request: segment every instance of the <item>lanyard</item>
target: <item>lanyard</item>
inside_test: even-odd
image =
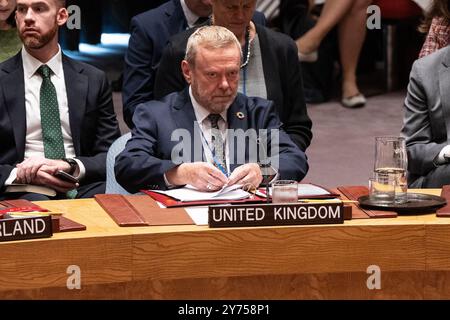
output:
[[[229,176],[227,168],[224,168],[222,164],[217,160],[215,152],[215,147],[213,152],[213,150],[208,142],[208,141],[205,136],[203,130],[200,130],[201,132],[202,139],[206,144],[211,154],[214,165],[219,168],[226,177],[228,177]],[[224,139],[223,144],[222,151],[223,149],[225,154],[226,150],[226,139]]]
[[[242,69],[243,71],[243,92],[241,92],[245,95],[247,95],[246,90],[246,81],[247,75],[246,71],[247,67],[246,66]]]

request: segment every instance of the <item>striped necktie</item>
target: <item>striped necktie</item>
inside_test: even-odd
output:
[[[224,142],[218,125],[218,121],[222,118],[220,114],[211,114],[207,117],[211,123],[211,127],[212,129],[211,134],[211,138],[213,149],[213,155],[218,163],[222,166],[225,171],[227,170],[227,166],[224,147]]]

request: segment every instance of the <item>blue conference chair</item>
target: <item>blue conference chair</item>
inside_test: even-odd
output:
[[[121,194],[128,195],[131,194],[127,191],[116,181],[114,169],[115,161],[116,156],[122,151],[124,150],[126,143],[131,137],[131,133],[126,133],[117,139],[110,147],[107,154],[106,165],[106,175],[107,173],[106,182],[106,194]]]

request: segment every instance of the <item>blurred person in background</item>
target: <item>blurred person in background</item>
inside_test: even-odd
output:
[[[0,0],[0,63],[9,58],[15,55],[20,49],[22,44],[16,30],[15,23],[14,14],[16,6],[16,0]]]
[[[211,13],[211,5],[209,0],[172,0],[165,3],[157,8],[149,10],[134,17],[131,22],[130,31],[131,35],[125,59],[124,79],[123,83],[122,92],[124,111],[124,120],[131,129],[133,125],[132,119],[135,108],[141,103],[153,100],[154,96],[153,92],[156,72],[160,62],[162,52],[170,37],[187,29],[200,25],[206,21]]]
[[[419,55],[419,59],[449,45],[450,43],[450,0],[433,0],[423,23],[419,29],[422,33],[427,33],[426,39]]]
[[[104,72],[92,66],[69,58],[62,51],[58,43],[58,31],[67,22],[68,14],[64,0],[17,0],[17,11],[15,17],[19,36],[23,44],[23,49],[14,56],[0,64],[0,199],[26,199],[32,201],[57,199],[89,198],[97,194],[105,192],[106,164],[106,154],[110,146],[120,135],[118,125],[114,111],[110,87]],[[28,184],[48,187],[58,192],[57,196],[50,198],[43,194],[31,192],[3,192],[12,184]],[[77,178],[80,183],[66,181],[56,174],[59,170]]]
[[[304,97],[301,65],[298,59],[298,51],[294,41],[290,37],[274,31],[255,22],[254,17],[256,0],[211,0],[212,10],[211,24],[226,27],[235,34],[241,44],[244,53],[240,73],[241,80],[238,91],[248,96],[258,97],[274,101],[274,105],[286,131],[301,150],[305,151],[312,141],[312,122],[308,115]],[[187,85],[180,68],[181,63],[185,55],[188,38],[196,29],[192,28],[171,38],[163,53],[156,76],[154,94],[155,98],[159,99],[170,93],[183,90]]]
[[[340,61],[342,69],[342,98],[341,102],[344,107],[351,108],[356,108],[364,106],[366,102],[364,95],[360,91],[357,84],[356,73],[359,57],[366,35],[366,29],[367,9],[373,0],[326,0],[321,13],[314,27],[307,32],[296,41],[299,51],[299,60],[305,62],[315,62],[318,58],[318,50],[322,41],[331,30],[337,25],[338,27],[338,37],[340,57]]]

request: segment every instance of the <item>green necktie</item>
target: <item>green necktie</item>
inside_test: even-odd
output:
[[[41,75],[43,79],[40,90],[40,104],[41,126],[45,157],[49,159],[60,159],[65,158],[64,142],[62,133],[58,103],[56,90],[50,78],[51,74],[50,68],[46,65],[42,65],[37,72]],[[68,198],[76,198],[77,191],[75,189],[66,193]]]

